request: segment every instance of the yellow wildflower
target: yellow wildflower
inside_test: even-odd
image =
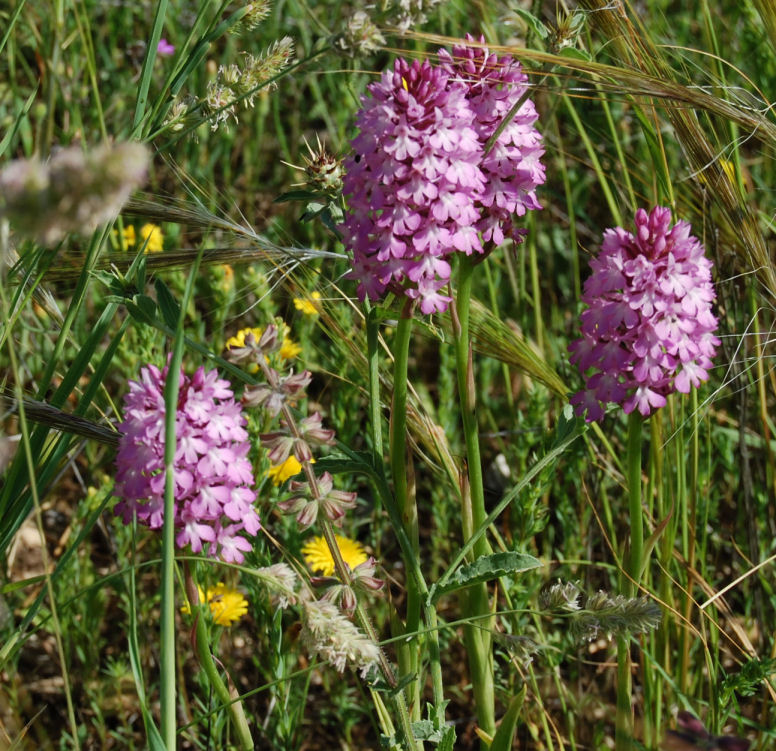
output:
[[[161,252],[163,249],[163,243],[164,237],[161,229],[158,225],[151,223],[146,223],[140,229],[140,237],[138,243],[138,236],[134,225],[128,225],[123,228],[120,245],[122,250],[127,250],[134,247],[139,244],[144,248],[145,252]],[[116,237],[115,231],[113,236]]]
[[[271,479],[274,486],[279,486],[289,479],[302,471],[302,464],[291,454],[285,461],[278,465],[272,465],[266,473],[266,476]],[[314,463],[314,458],[310,461]]]
[[[311,293],[310,298],[302,298],[298,297],[293,299],[294,307],[305,315],[312,316],[319,314],[318,303],[321,297],[319,292],[315,291]]]
[[[136,237],[135,229],[133,225],[128,225],[123,228],[121,242],[121,250],[127,250],[135,245]],[[114,238],[117,234],[114,230]]]
[[[143,245],[145,252],[161,252],[163,249],[163,243],[164,237],[161,229],[158,225],[151,223],[145,223],[140,229],[141,245]]]
[[[307,564],[313,572],[318,572],[325,576],[332,576],[335,570],[333,557],[323,536],[316,536],[306,542],[301,551]],[[358,541],[337,535],[335,539],[341,555],[344,561],[352,571],[359,565],[367,561],[368,557],[364,548]]]
[[[232,589],[220,582],[214,587],[208,588],[206,595],[201,587],[197,586],[200,601],[207,601],[215,623],[221,626],[230,626],[240,620],[247,612],[248,602],[238,590]],[[187,615],[191,612],[189,607],[186,603],[180,610]]]

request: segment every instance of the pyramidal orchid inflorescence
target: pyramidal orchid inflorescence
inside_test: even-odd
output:
[[[176,450],[174,463],[176,544],[181,547],[189,545],[195,554],[205,549],[210,556],[218,556],[227,562],[241,562],[252,545],[245,535],[254,536],[260,528],[259,518],[253,506],[254,499],[252,466],[247,456],[250,447],[241,405],[235,401],[229,383],[218,377],[217,371],[200,368],[190,378],[181,372],[176,420]],[[130,389],[125,398],[125,409],[117,458],[116,495],[121,499],[114,510],[129,524],[134,513],[140,522],[155,530],[161,528],[164,520],[164,452],[165,414],[164,387],[168,372],[151,365],[141,368],[140,381],[130,381]]]
[[[451,274],[450,258],[454,252],[483,254],[509,236],[519,242],[523,233],[514,227],[512,216],[539,207],[534,188],[544,180],[541,137],[533,126],[538,116],[532,102],[526,99],[511,123],[505,128],[486,157],[484,147],[511,108],[524,95],[526,77],[511,57],[498,57],[484,49],[461,45],[440,53],[441,65],[396,59],[394,68],[368,87],[371,96],[365,96],[356,121],[360,132],[353,142],[354,154],[345,164],[344,194],[348,197],[349,212],[341,228],[346,245],[354,253],[351,277],[359,281],[359,298],[380,299],[388,289],[418,300],[422,314],[445,311],[451,299],[443,293]]]
[[[705,257],[703,245],[690,233],[691,226],[683,220],[671,226],[671,209],[657,206],[649,213],[639,208],[635,218],[635,234],[619,227],[606,230],[599,255],[591,261],[592,274],[585,283],[582,298],[588,307],[581,315],[582,337],[570,344],[571,360],[585,376],[586,388],[570,398],[578,415],[586,414],[588,422],[603,418],[605,405],[610,402],[621,405],[627,414],[636,409],[644,416],[665,405],[667,395],[675,391],[685,393],[707,379],[718,340],[714,333],[718,323],[710,307],[716,297],[711,278],[711,261]]]

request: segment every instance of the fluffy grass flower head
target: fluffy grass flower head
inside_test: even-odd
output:
[[[255,499],[252,465],[247,457],[250,446],[240,403],[235,401],[228,382],[218,377],[217,371],[200,368],[190,378],[181,372],[176,419],[176,449],[174,461],[174,480],[176,543],[180,548],[189,545],[194,554],[204,550],[229,562],[241,562],[252,545],[247,537],[255,536],[260,528],[259,518],[253,506]],[[164,385],[169,371],[150,365],[142,368],[139,382],[130,381],[130,389],[125,398],[124,419],[120,426],[121,436],[117,457],[116,495],[121,499],[114,509],[128,524],[134,516],[151,529],[161,529],[164,519],[164,486],[165,416]]]
[[[690,224],[681,220],[672,226],[670,209],[656,206],[649,214],[641,208],[636,212],[634,233],[619,227],[606,231],[599,255],[591,261],[592,274],[585,283],[582,300],[588,306],[581,316],[582,337],[570,345],[571,358],[585,377],[585,389],[570,398],[578,415],[586,414],[587,421],[601,420],[607,402],[619,403],[628,414],[637,408],[644,417],[666,404],[666,396],[675,391],[686,393],[706,380],[719,339],[714,335],[718,322],[710,307],[716,296],[711,277],[711,261],[705,257],[703,245],[690,233]]]

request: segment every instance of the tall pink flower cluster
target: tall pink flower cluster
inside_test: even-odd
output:
[[[418,301],[423,314],[446,310],[450,298],[441,291],[450,280],[450,256],[455,252],[484,254],[483,242],[499,245],[507,234],[520,241],[522,233],[514,228],[511,216],[539,206],[533,189],[543,181],[541,137],[532,125],[538,117],[532,103],[526,100],[514,121],[501,134],[494,149],[484,158],[484,146],[509,109],[525,92],[525,77],[516,61],[462,46],[454,48],[454,55],[440,53],[442,65],[397,59],[394,68],[368,87],[372,97],[364,97],[356,120],[360,133],[353,141],[354,155],[347,161],[344,188],[350,210],[342,227],[345,243],[354,253],[351,277],[359,280],[359,298],[380,299],[388,288]]]
[[[520,243],[527,230],[515,226],[514,216],[523,217],[527,211],[541,208],[536,196],[536,187],[545,182],[545,171],[540,159],[544,152],[541,135],[534,126],[538,116],[534,103],[526,99],[495,141],[492,148],[479,164],[486,180],[484,192],[477,202],[481,217],[476,226],[485,241],[492,241],[496,247],[508,236]],[[466,87],[466,96],[475,118],[472,124],[483,149],[511,109],[525,92],[528,77],[513,57],[490,54],[486,48],[456,45],[451,54],[443,48],[438,54],[444,68],[453,80],[462,82]],[[468,34],[467,40],[474,41]]]
[[[195,554],[206,547],[209,555],[231,562],[242,562],[244,554],[253,547],[243,533],[253,537],[260,528],[259,518],[253,506],[256,496],[252,489],[254,482],[251,464],[247,458],[249,444],[241,405],[235,401],[228,382],[218,377],[217,371],[200,367],[191,378],[181,373],[176,422],[176,450],[174,463],[176,544],[180,547],[189,546]],[[117,458],[116,494],[121,499],[115,510],[127,524],[135,513],[140,522],[154,529],[162,528],[164,515],[164,456],[165,408],[163,392],[168,370],[149,366],[141,368],[140,382],[130,381],[130,389],[125,398],[125,416],[120,426],[121,436]]]
[[[636,409],[645,416],[666,404],[666,396],[676,390],[685,393],[708,378],[707,372],[719,341],[714,334],[718,323],[710,306],[716,296],[711,279],[711,261],[705,257],[703,245],[690,233],[690,225],[682,220],[671,226],[670,208],[656,207],[649,213],[639,208],[635,218],[635,234],[618,227],[606,230],[600,254],[591,261],[592,274],[585,283],[582,299],[588,307],[581,315],[582,337],[570,344],[571,360],[585,376],[586,388],[571,398],[578,415],[586,413],[588,422],[603,418],[605,404],[611,402],[621,405],[627,414]]]

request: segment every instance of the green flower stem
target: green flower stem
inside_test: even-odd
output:
[[[469,336],[470,305],[474,264],[471,258],[461,256],[458,269],[458,285],[453,311],[453,323],[459,396],[466,449],[468,475],[462,493],[465,542],[487,520],[479,444],[474,377]],[[485,628],[470,626],[464,631],[467,648],[479,727],[491,737],[495,732],[495,701],[493,677],[493,660],[489,625],[486,620]],[[463,598],[466,616],[479,617],[490,613],[487,585],[483,583],[469,587]],[[484,534],[476,540],[472,550],[475,559],[492,552]]]
[[[162,535],[161,596],[161,664],[160,668],[161,700],[161,734],[168,751],[176,749],[176,725],[175,610],[174,592],[175,530],[174,464],[176,448],[176,423],[180,373],[184,347],[184,330],[185,313],[191,298],[203,251],[201,247],[190,271],[182,300],[173,342],[164,391],[165,409],[165,448],[164,455],[165,477],[164,516]]]
[[[232,695],[222,679],[215,665],[213,656],[210,650],[208,629],[205,623],[204,608],[201,607],[196,616],[195,631],[196,651],[201,666],[205,672],[210,686],[221,703],[228,708],[233,721],[235,731],[238,737],[239,747],[242,751],[252,751],[254,746],[248,722],[241,702],[238,697]]]
[[[627,462],[627,476],[629,500],[630,530],[630,554],[627,559],[623,588],[624,595],[631,598],[637,594],[643,566],[643,555],[644,539],[641,488],[641,476],[642,462],[641,458],[643,418],[635,409],[628,417]],[[617,655],[618,669],[617,680],[616,751],[630,751],[633,747],[633,727],[630,646],[629,636],[619,636],[617,642]]]
[[[628,572],[630,579],[626,584],[627,596],[632,597],[636,595],[641,577],[644,539],[641,485],[642,461],[641,457],[643,417],[635,410],[629,415],[628,426],[627,461],[627,475],[629,499],[630,529],[630,554]]]
[[[417,506],[408,489],[407,446],[407,397],[409,348],[413,323],[411,302],[405,306],[397,326],[395,338],[393,392],[390,429],[390,463],[393,482],[395,503],[401,517],[402,525],[411,542],[413,558],[419,560],[419,539]],[[409,637],[399,650],[401,666],[405,674],[416,674],[416,679],[407,686],[407,699],[414,719],[419,721],[421,706],[421,682],[419,672],[419,643],[416,635],[420,626],[421,600],[417,585],[413,577],[407,574],[406,581],[407,600],[404,630]],[[409,571],[409,566],[405,563],[405,570]]]
[[[370,428],[372,439],[373,464],[376,475],[376,499],[382,499],[391,522],[394,526],[398,542],[403,553],[408,581],[411,580],[422,602],[425,622],[428,629],[426,641],[428,645],[430,670],[434,705],[439,712],[444,706],[444,683],[442,675],[437,616],[435,608],[428,600],[428,589],[419,566],[419,558],[411,540],[404,526],[400,521],[402,516],[397,506],[396,499],[387,486],[383,469],[384,464],[382,427],[382,411],[380,395],[379,356],[378,343],[379,321],[373,308],[367,311],[366,325]]]
[[[380,396],[379,357],[378,343],[379,335],[379,320],[373,307],[369,306],[366,315],[366,329],[368,380],[369,410],[369,427],[372,446],[372,463],[375,471],[382,473],[384,465],[384,448],[382,428],[382,408]],[[375,498],[374,518],[379,518],[381,510],[382,494],[376,493]]]

